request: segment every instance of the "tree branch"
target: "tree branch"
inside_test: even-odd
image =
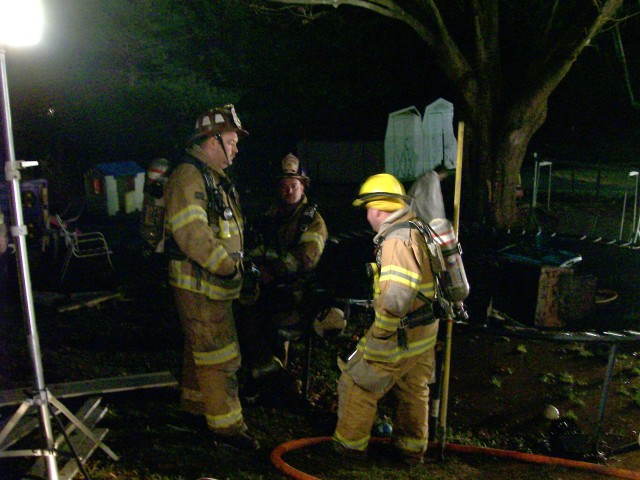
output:
[[[447,29],[443,18],[434,0],[421,0],[419,4],[424,12],[433,19],[434,27],[430,28],[407,11],[396,0],[270,0],[271,2],[292,5],[329,6],[336,8],[345,5],[363,8],[386,17],[401,21],[413,29],[425,43],[442,69],[455,86],[458,91],[460,99],[465,103],[464,109],[471,117],[475,117],[475,102],[478,92],[478,82],[474,71]]]
[[[367,9],[381,15],[403,21],[405,21],[407,14],[404,10],[399,7],[395,1],[391,0],[269,0],[278,3],[293,5],[331,6],[337,8],[343,5],[348,5]]]
[[[545,58],[531,68],[527,80],[522,82],[523,86],[522,91],[528,93],[517,103],[521,105],[526,104],[533,105],[541,102],[545,104],[549,96],[564,78],[579,55],[606,23],[613,20],[615,13],[625,0],[607,0],[603,2],[596,0],[592,0],[598,11],[597,15],[592,20],[588,21],[574,29],[573,38],[564,38],[557,41],[555,46]]]

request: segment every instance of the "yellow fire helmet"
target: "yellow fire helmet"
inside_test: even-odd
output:
[[[384,173],[371,176],[363,183],[356,199],[351,205],[358,207],[363,206],[368,209],[373,208],[384,211],[390,212],[398,210],[407,206],[407,198],[404,187],[393,175]]]

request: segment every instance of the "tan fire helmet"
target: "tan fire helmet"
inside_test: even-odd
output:
[[[281,161],[281,171],[277,178],[279,180],[287,178],[295,178],[300,180],[306,188],[310,183],[310,178],[306,174],[304,168],[301,167],[301,162],[296,156],[289,152]]]
[[[234,105],[229,103],[209,110],[198,117],[195,124],[195,133],[188,142],[190,144],[197,139],[206,136],[212,136],[228,132],[237,132],[239,139],[250,134],[242,128],[242,124],[235,110]]]
[[[344,317],[344,313],[341,309],[334,307],[321,311],[315,319],[313,323],[313,327],[316,333],[322,338],[327,337],[335,336],[341,333],[345,330],[347,323]]]

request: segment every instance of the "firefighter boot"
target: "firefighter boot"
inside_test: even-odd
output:
[[[227,446],[246,451],[255,451],[260,449],[259,442],[246,431],[242,431],[229,435],[216,434],[214,438],[214,444],[216,447],[221,446]]]
[[[278,372],[284,370],[284,366],[279,358],[275,356],[271,356],[271,358],[265,362],[251,369],[251,375],[253,379],[258,380]]]
[[[348,458],[356,460],[362,460],[366,459],[367,454],[367,450],[358,450],[347,447],[338,441],[333,440],[330,442],[333,452],[339,456],[344,458]]]
[[[396,445],[391,445],[391,457],[396,461],[403,464],[408,465],[418,465],[424,463],[424,456],[423,452],[419,452],[411,451],[401,448]]]

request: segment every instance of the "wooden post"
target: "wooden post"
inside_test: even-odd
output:
[[[450,373],[451,350],[453,327],[453,319],[449,313],[446,319],[446,333],[441,394],[440,404],[439,427],[439,456],[442,461],[444,458],[444,451],[446,443],[447,429],[447,418],[448,396]],[[460,209],[461,185],[461,180],[463,156],[464,126],[464,122],[460,121],[458,125],[456,171],[454,201],[454,211],[453,226],[456,237],[458,237]]]

